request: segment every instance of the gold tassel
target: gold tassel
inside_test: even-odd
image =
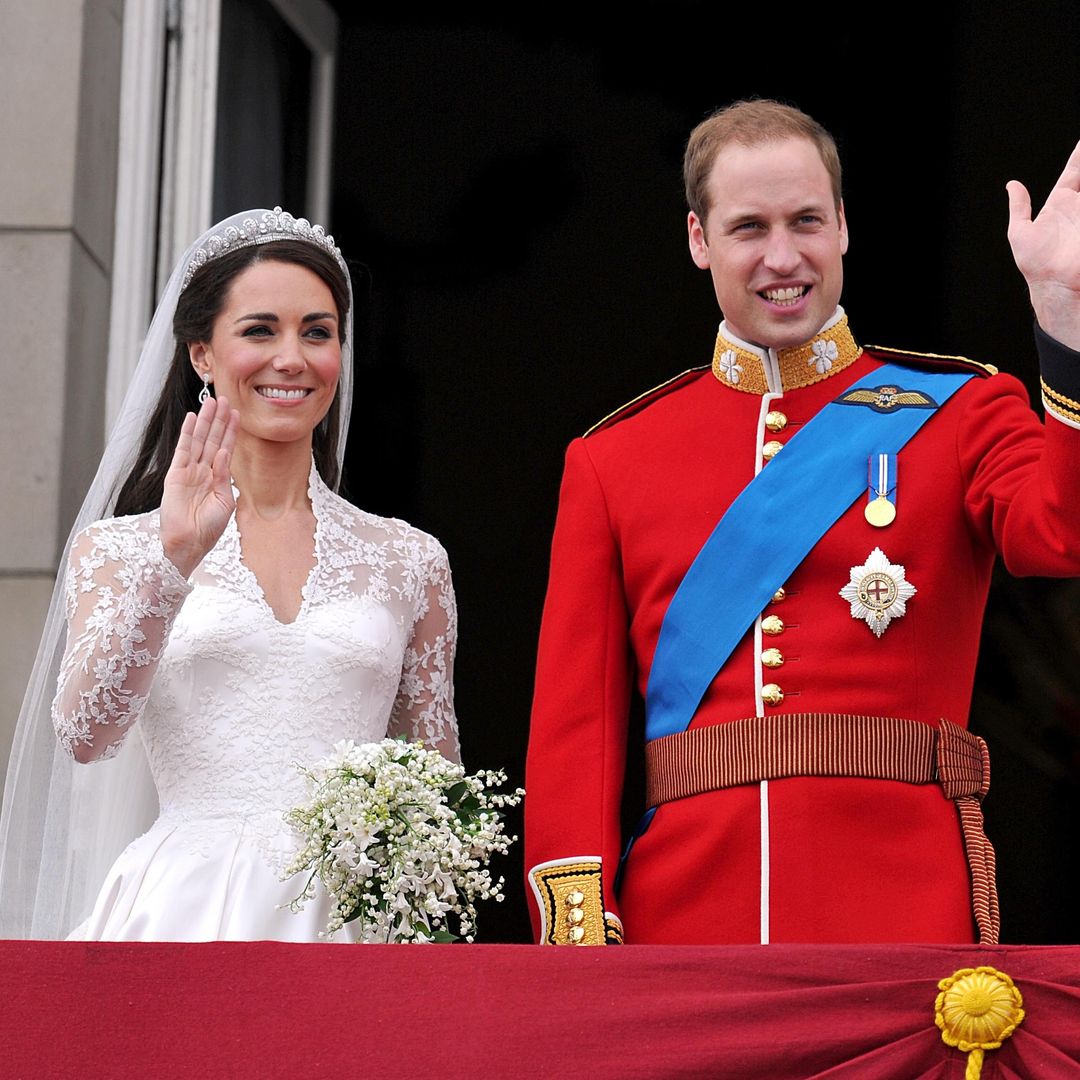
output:
[[[998,1049],[1024,1019],[1023,998],[1010,977],[992,967],[983,966],[976,968],[963,968],[938,983],[939,991],[935,1003],[935,1021],[946,1044],[968,1054],[965,1080],[979,1080],[986,1050]]]

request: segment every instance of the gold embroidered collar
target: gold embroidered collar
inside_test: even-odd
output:
[[[782,393],[822,381],[851,365],[862,352],[849,330],[847,316],[843,315],[838,321],[804,344],[780,350],[759,350],[726,338],[722,331],[718,332],[712,365],[713,374],[722,383],[736,390],[758,395],[771,392],[765,366],[775,358],[775,369],[779,371]]]

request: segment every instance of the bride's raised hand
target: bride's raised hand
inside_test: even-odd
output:
[[[230,470],[230,462],[239,423],[239,412],[230,408],[226,398],[210,398],[201,407],[198,415],[187,413],[171,463],[165,478],[160,514],[161,541],[165,555],[187,577],[219,539],[235,509]]]

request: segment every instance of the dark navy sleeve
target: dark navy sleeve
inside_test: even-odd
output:
[[[1035,323],[1035,338],[1040,362],[1042,395],[1046,410],[1058,419],[1071,426],[1080,428],[1080,353],[1050,337]]]

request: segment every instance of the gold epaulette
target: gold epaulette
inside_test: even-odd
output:
[[[984,364],[966,357],[946,354],[924,353],[869,344],[864,346],[864,351],[872,355],[883,354],[879,358],[890,362],[909,363],[915,366],[934,369],[945,368],[951,370],[961,370],[973,372],[981,377],[988,377],[999,373],[999,369],[994,365]]]
[[[630,400],[600,420],[585,431],[582,437],[587,437],[619,421],[637,413],[659,398],[677,388],[691,377],[709,369],[703,365],[686,370]]]

